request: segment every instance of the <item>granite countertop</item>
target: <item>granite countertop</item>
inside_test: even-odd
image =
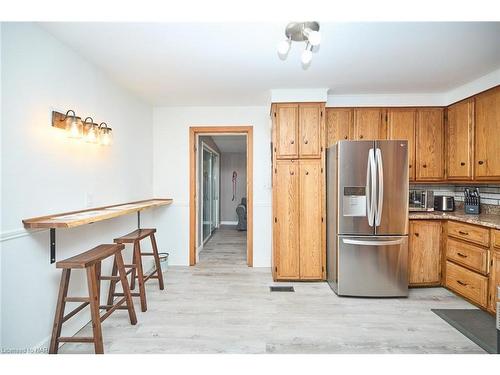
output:
[[[418,219],[430,219],[451,220],[463,222],[482,226],[496,229],[500,229],[500,214],[494,214],[492,213],[475,215],[467,214],[460,210],[458,210],[451,212],[442,212],[438,211],[428,212],[409,212],[409,220]]]

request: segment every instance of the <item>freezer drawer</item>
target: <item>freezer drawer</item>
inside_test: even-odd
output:
[[[407,274],[408,242],[407,236],[337,236],[337,284],[335,290],[338,295],[345,296],[380,297],[408,297],[408,278]]]

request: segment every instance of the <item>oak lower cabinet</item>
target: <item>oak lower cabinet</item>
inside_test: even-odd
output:
[[[489,302],[488,309],[495,314],[496,310],[496,305],[499,300],[497,292],[497,287],[500,286],[500,249],[495,249],[492,253],[491,258],[490,279]]]
[[[326,147],[330,147],[340,140],[347,140],[352,139],[353,115],[353,108],[326,108],[325,112],[326,124]]]
[[[500,86],[480,94],[475,97],[475,160],[474,171],[475,179],[480,180],[500,180],[500,153],[499,149],[500,141]]]
[[[324,144],[323,136],[324,120],[323,116],[324,110],[324,103],[274,103],[272,109],[275,137],[274,151],[277,159],[317,158],[321,158]]]
[[[322,160],[277,160],[274,172],[274,191],[273,200],[274,220],[273,241],[274,245],[273,254],[273,275],[275,280],[324,280],[325,267],[324,224],[323,220],[324,204],[323,182],[324,178]]]
[[[416,135],[416,181],[439,181],[444,180],[444,170],[445,166],[444,153],[444,116],[442,108],[417,108]]]
[[[442,226],[441,221],[435,220],[410,220],[409,245],[409,259],[408,264],[409,286],[438,285],[441,283],[441,246]]]
[[[416,115],[416,108],[389,108],[387,111],[387,127],[388,139],[393,140],[408,140],[409,177],[410,182],[415,180],[415,137]]]
[[[473,138],[474,100],[469,99],[454,104],[447,108],[446,115],[446,122],[445,126],[446,132],[447,175],[447,180],[471,180],[473,176],[472,172],[473,162],[472,148]]]

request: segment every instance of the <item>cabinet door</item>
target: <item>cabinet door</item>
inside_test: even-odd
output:
[[[349,108],[326,108],[326,116],[327,140],[326,147],[330,147],[340,140],[347,140],[352,138],[353,114],[353,110]]]
[[[282,279],[297,279],[299,276],[299,178],[299,171],[298,162],[293,160],[276,160],[275,183],[275,221],[274,225],[275,247],[275,265],[277,278]]]
[[[497,288],[500,284],[500,252],[492,251],[492,255],[491,264],[489,286],[490,286],[489,297],[489,308],[492,312],[496,312],[496,304],[498,300]]]
[[[409,180],[414,182],[415,178],[415,132],[416,110],[411,108],[407,109],[395,109],[392,108],[388,110],[388,138],[392,140],[408,140]]]
[[[410,221],[409,252],[409,284],[439,284],[441,280],[441,223],[438,221],[430,221],[426,220],[418,221]]]
[[[300,182],[300,197],[299,201],[300,223],[300,279],[322,279],[322,216],[322,181],[321,160],[302,160],[299,162]]]
[[[443,143],[444,135],[443,109],[439,108],[434,108],[430,109],[417,109],[417,115],[416,138],[416,180],[425,181],[444,180],[444,141]]]
[[[473,100],[469,99],[455,104],[447,108],[446,138],[447,162],[447,178],[451,180],[467,180],[472,179],[472,147],[473,125]]]
[[[299,157],[314,158],[321,158],[322,134],[322,105],[313,103],[309,103],[307,104],[299,104]]]
[[[384,111],[378,108],[363,108],[359,109],[354,109],[354,124],[353,139],[358,140],[367,140],[386,139],[386,131]]]
[[[500,154],[499,150],[500,138],[500,87],[475,96],[475,103],[475,178],[483,180],[496,180],[500,179]]]
[[[297,104],[276,104],[276,124],[277,158],[298,158],[298,144],[297,140],[298,134],[298,120],[299,116]]]

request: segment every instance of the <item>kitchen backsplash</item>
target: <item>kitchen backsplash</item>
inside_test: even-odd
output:
[[[500,206],[500,185],[432,185],[414,184],[410,184],[410,189],[432,190],[435,196],[440,196],[445,195],[454,196],[455,201],[460,202],[464,201],[464,188],[478,187],[482,205],[483,204]]]

